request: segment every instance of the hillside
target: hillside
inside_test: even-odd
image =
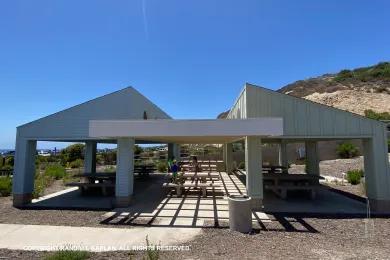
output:
[[[327,74],[317,77],[297,81],[282,88],[276,91],[290,95],[307,99],[319,103],[338,108],[344,110],[363,115],[365,110],[372,110],[376,112],[386,114],[390,112],[390,62],[382,62],[372,66],[359,68],[352,70],[343,70],[338,73],[332,74]],[[226,111],[219,114],[217,118],[225,118],[230,111]]]
[[[318,77],[298,81],[281,88],[278,92],[304,98],[316,102],[342,109],[359,114],[364,115],[364,111],[370,109],[379,112],[390,112],[390,62],[383,62],[369,67],[359,68],[352,70],[343,70],[335,74],[328,74]]]

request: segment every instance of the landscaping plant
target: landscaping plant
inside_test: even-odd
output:
[[[156,245],[150,244],[150,242],[148,238],[148,236],[146,236],[146,244],[147,248],[146,253],[146,257],[144,257],[144,259],[151,260],[158,260],[159,258],[159,251]]]
[[[164,162],[159,162],[157,166],[158,171],[162,173],[167,172],[167,164]]]
[[[351,143],[347,142],[340,144],[337,148],[337,153],[340,157],[344,159],[356,157],[359,153],[359,151],[357,147]]]
[[[10,177],[0,177],[0,196],[5,197],[10,195],[12,191],[12,178]]]
[[[69,163],[69,167],[73,169],[81,168],[84,164],[84,161],[81,159],[76,159],[76,160]]]
[[[34,185],[34,189],[33,194],[32,193],[33,198],[38,198],[43,195],[45,189],[53,183],[54,178],[45,174],[46,173],[39,173],[35,175]]]
[[[44,258],[46,260],[82,260],[90,258],[90,253],[85,251],[78,251],[64,250],[60,250],[62,251],[58,251]]]
[[[44,174],[47,176],[51,177],[57,180],[64,178],[66,174],[66,172],[65,168],[58,164],[54,164],[46,167]]]
[[[364,175],[363,170],[351,170],[347,172],[347,181],[353,185],[356,185],[360,183],[363,176]]]
[[[240,162],[238,166],[238,169],[245,170],[245,162]]]

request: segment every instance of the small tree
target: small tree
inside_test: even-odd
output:
[[[164,162],[159,162],[157,165],[157,170],[162,173],[165,172],[167,172],[167,164]]]
[[[137,155],[141,154],[143,151],[142,147],[141,147],[138,145],[134,145],[134,154]]]
[[[352,158],[357,156],[359,152],[358,148],[354,145],[352,143],[347,142],[340,144],[337,148],[337,153],[340,157],[345,159],[348,158]]]
[[[61,160],[63,165],[66,165],[66,163],[74,161],[78,159],[84,159],[84,151],[85,145],[83,144],[74,144],[72,145],[71,145],[61,151]]]

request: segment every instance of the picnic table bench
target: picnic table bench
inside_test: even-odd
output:
[[[83,195],[84,194],[89,190],[98,188],[101,189],[103,195],[108,195],[108,190],[111,189],[115,188],[115,185],[116,173],[107,172],[105,173],[91,173],[77,174],[73,176],[78,177],[84,179],[80,182],[73,182],[65,184],[66,186],[73,187],[79,187]]]
[[[115,183],[106,182],[96,183],[90,183],[75,182],[71,183],[67,183],[66,186],[73,187],[79,187],[81,191],[82,195],[83,194],[89,189],[94,188],[100,188],[102,192],[103,195],[106,196],[108,195],[108,189],[112,189],[115,187]]]
[[[95,183],[96,181],[101,182],[109,180],[110,181],[115,181],[116,177],[116,176],[115,172],[101,172],[97,173],[87,173],[77,174],[73,176],[76,177],[84,178],[85,181],[89,183]]]
[[[275,166],[267,165],[263,165],[262,168],[263,173],[288,173],[288,168],[283,166]]]
[[[154,172],[156,171],[156,167],[153,165],[135,165],[134,168],[134,173],[138,173],[140,175],[149,175],[149,174]]]
[[[186,183],[182,184],[168,183],[163,183],[163,188],[172,188],[176,190],[176,194],[179,198],[182,194],[183,189],[187,187],[190,188],[200,188],[203,197],[207,197],[207,188],[216,188],[220,186],[213,183]]]
[[[265,189],[271,190],[283,199],[287,199],[287,192],[290,190],[302,190],[310,192],[311,199],[315,199],[317,191],[323,186],[319,185],[319,180],[324,178],[318,175],[302,174],[287,174],[269,173],[267,174],[263,173],[264,185]]]
[[[200,180],[203,182],[204,182],[207,180],[219,180],[220,178],[219,174],[217,173],[213,173],[197,172],[199,173],[191,172],[187,172],[183,174],[183,177],[187,179],[191,179]]]

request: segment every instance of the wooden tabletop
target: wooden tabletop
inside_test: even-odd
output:
[[[269,173],[263,173],[263,179],[266,180],[292,180],[290,181],[298,180],[296,181],[303,180],[317,180],[324,179],[324,177],[318,175],[306,174],[287,174]]]
[[[101,172],[97,173],[85,173],[73,175],[76,177],[80,177],[93,178],[114,178],[116,177],[116,173],[114,172]]]

